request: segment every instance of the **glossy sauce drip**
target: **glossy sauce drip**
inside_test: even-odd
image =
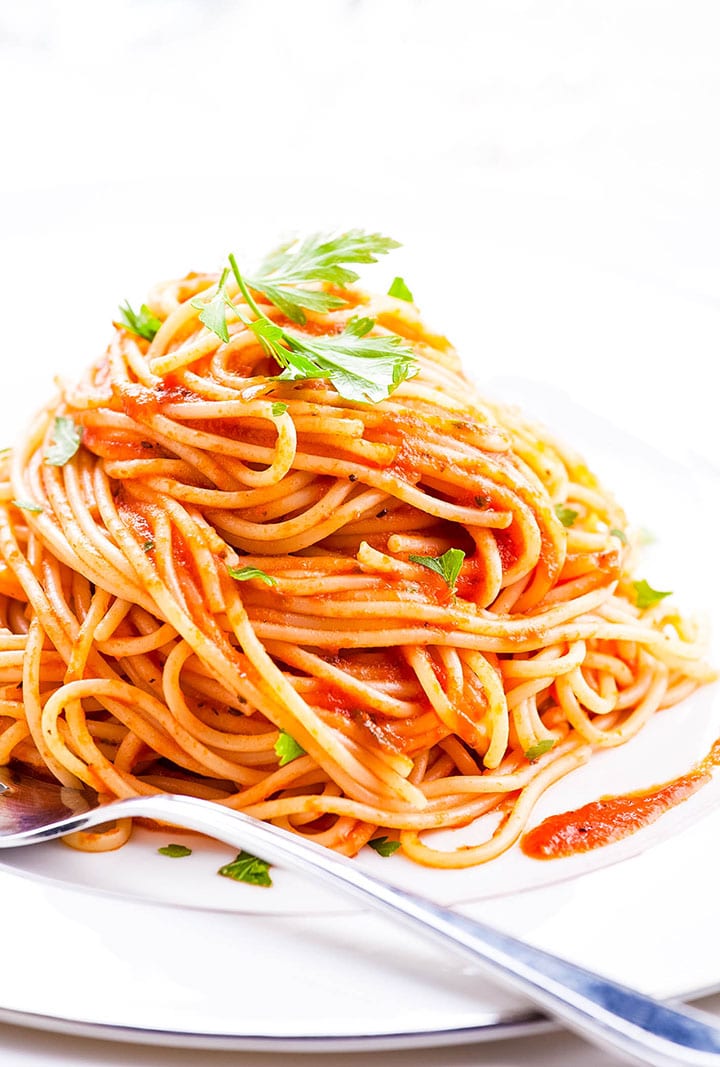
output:
[[[521,842],[522,851],[533,859],[551,859],[588,851],[620,840],[656,821],[662,814],[686,800],[711,780],[712,770],[720,764],[720,738],[714,742],[709,754],[688,773],[662,785],[648,790],[622,795],[605,797],[575,810],[552,816],[524,835]]]

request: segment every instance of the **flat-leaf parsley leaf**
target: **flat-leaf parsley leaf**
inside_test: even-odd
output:
[[[352,401],[377,403],[388,397],[401,383],[416,372],[412,348],[397,335],[368,336],[374,324],[373,320],[363,319],[349,322],[342,333],[330,336],[308,336],[293,330],[283,331],[283,342],[273,344],[273,356],[285,368],[280,378],[284,380],[296,380],[318,378],[328,379],[341,396]]]
[[[45,463],[54,466],[63,466],[76,454],[80,446],[82,438],[82,430],[70,416],[59,416],[54,419],[53,441],[45,456]]]
[[[204,301],[199,297],[193,298],[190,302],[191,306],[200,311],[199,318],[202,323],[222,340],[227,343],[229,339],[229,335],[226,318],[226,311],[228,307],[233,308],[233,304],[226,291],[225,284],[230,271],[229,268],[225,268],[221,275],[214,295],[209,300]]]
[[[264,260],[257,275],[246,277],[249,288],[260,292],[292,321],[300,325],[305,324],[306,318],[303,308],[323,313],[344,306],[346,302],[343,298],[322,290],[301,288],[311,283],[324,282],[343,287],[357,280],[359,275],[346,265],[350,263],[374,263],[378,257],[399,246],[397,242],[380,234],[368,234],[357,229],[338,234],[313,234],[301,241],[293,241],[280,246]]]
[[[417,555],[409,555],[408,559],[440,575],[446,583],[450,591],[454,592],[457,579],[466,555],[461,549],[451,548],[439,557],[432,557]]]
[[[153,340],[162,323],[146,305],[142,304],[139,312],[135,312],[127,301],[119,307],[122,325],[131,332],[149,341]]]
[[[663,599],[671,595],[671,591],[659,591],[652,588],[645,579],[633,582],[633,587],[635,591],[636,603],[639,608],[643,610],[651,607]]]

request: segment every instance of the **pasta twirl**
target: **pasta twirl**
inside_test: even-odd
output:
[[[0,762],[19,760],[70,785],[82,783],[108,798],[167,791],[199,795],[296,831],[350,855],[380,832],[398,838],[406,855],[424,865],[462,867],[487,861],[517,841],[541,792],[603,748],[625,743],[660,709],[677,703],[710,677],[697,634],[666,600],[638,607],[623,513],[582,462],[516,413],[486,402],[467,379],[449,342],[428,331],[409,302],[336,287],[336,308],[307,312],[301,335],[336,335],[362,314],[375,335],[399,335],[413,348],[418,370],[378,404],[346,399],[325,379],[282,380],[263,340],[239,314],[228,321],[227,341],[205,327],[192,300],[216,284],[213,276],[193,275],[157,289],[148,304],[160,327],[150,341],[119,324],[109,350],[78,383],[45,408],[3,463],[0,512]],[[482,844],[449,852],[435,847],[425,831],[462,826],[491,810],[499,814],[493,835]],[[132,831],[126,821],[103,835],[72,839],[78,848],[118,848]],[[65,462],[48,462],[61,428],[77,431],[80,445]],[[462,561],[454,583],[427,564],[453,549]],[[252,301],[275,323],[287,322],[278,308],[257,292]],[[292,759],[278,740],[292,738]]]

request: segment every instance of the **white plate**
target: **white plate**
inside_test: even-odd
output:
[[[214,876],[229,850],[192,838],[193,856],[177,862],[155,852],[168,836],[140,832],[128,848],[104,856],[83,856],[57,843],[1,856],[0,885],[4,907],[4,955],[13,965],[0,970],[0,1007],[6,1018],[58,1029],[206,1047],[310,1049],[429,1045],[515,1034],[539,1024],[531,1008],[488,982],[473,968],[288,873],[277,870],[272,891],[237,884]],[[429,871],[404,861],[363,854],[361,862],[389,879],[486,919],[551,950],[660,996],[689,995],[720,985],[720,945],[712,880],[705,877],[720,821],[715,811],[719,786],[715,782],[649,828],[609,848],[569,859],[537,864],[515,850],[485,868],[458,872]],[[631,511],[631,519],[654,530],[660,539],[648,552],[645,572],[653,585],[675,588],[681,603],[694,609],[717,604],[720,590],[717,567],[712,568],[718,485],[712,475],[642,443],[556,390],[521,379],[491,382],[494,392],[518,400],[581,450]],[[603,753],[545,794],[532,822],[608,793],[646,787],[688,770],[720,733],[720,700],[715,686],[655,718],[642,735],[623,748]],[[3,398],[7,424],[20,425],[22,407],[30,408],[47,394],[36,383],[59,363],[71,374],[91,358],[99,326],[93,321],[69,351],[67,331],[49,349],[41,336],[22,340],[34,358],[19,366],[20,397]],[[498,254],[479,268],[489,280],[499,263],[532,274],[531,260]],[[456,307],[457,330],[468,346],[473,319]],[[95,279],[90,290],[108,300],[107,281]]]

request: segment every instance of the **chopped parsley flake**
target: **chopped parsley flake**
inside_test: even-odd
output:
[[[526,750],[525,756],[528,761],[533,762],[552,748],[554,744],[554,739],[550,738],[544,738]]]
[[[171,843],[166,846],[158,848],[158,853],[173,858],[182,858],[192,854],[192,850],[183,844]]]
[[[396,275],[388,291],[388,295],[411,303],[415,301],[412,294],[402,277]]]
[[[40,513],[44,511],[43,507],[32,501],[15,499],[12,502],[16,507],[34,513]]]
[[[268,887],[272,886],[272,880],[269,874],[271,864],[245,851],[241,851],[233,861],[220,868],[217,873],[222,876],[250,884]]]
[[[277,740],[274,746],[274,750],[279,759],[279,766],[284,766],[293,761],[300,756],[305,754],[305,751],[293,737],[284,731],[281,731]]]
[[[241,581],[245,581],[253,579],[259,579],[267,585],[272,586],[277,585],[277,579],[269,575],[260,569],[249,566],[239,567],[233,567],[228,564],[227,568],[229,575],[236,580]]]
[[[650,608],[665,598],[671,595],[671,591],[659,591],[652,588],[645,579],[633,582],[637,606],[642,610]]]
[[[380,855],[384,857],[388,857],[394,854],[401,846],[400,841],[391,839],[386,836],[382,836],[368,841],[368,845],[376,851]]]
[[[555,512],[557,517],[563,526],[567,528],[573,526],[579,514],[577,511],[559,504],[555,508]]]

